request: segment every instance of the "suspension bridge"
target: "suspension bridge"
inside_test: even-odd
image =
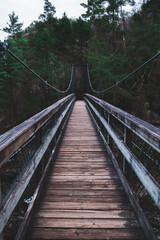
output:
[[[88,66],[86,64],[87,87],[88,93],[84,93],[81,100],[76,99],[74,84],[74,64],[72,67],[70,84],[66,90],[61,91],[51,85],[39,76],[16,56],[5,46],[1,44],[1,50],[10,54],[20,62],[42,81],[54,90],[68,95],[42,111],[0,136],[0,239],[7,239],[7,225],[14,217],[16,221],[15,226],[18,225],[15,235],[16,240],[24,239],[28,240],[33,239],[37,240],[44,239],[141,239],[156,239],[154,232],[147,219],[135,196],[136,191],[144,192],[148,196],[155,207],[160,208],[160,186],[155,174],[160,166],[159,161],[150,156],[141,146],[141,142],[157,155],[160,151],[160,129],[92,95],[97,92],[93,87],[90,79]],[[159,53],[134,71],[128,76],[102,92],[106,91],[120,84],[159,55]],[[23,202],[28,202],[20,222],[17,213],[21,213]],[[151,170],[151,163],[154,167]],[[29,188],[31,190],[28,197]]]

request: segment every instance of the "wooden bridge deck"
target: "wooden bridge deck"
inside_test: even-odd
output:
[[[90,118],[87,110],[83,101],[77,101],[74,107],[67,126],[65,130],[64,135],[53,165],[50,170],[50,173],[46,179],[42,193],[37,203],[35,212],[31,220],[27,234],[27,239],[89,239],[145,239],[145,238],[137,220],[127,197],[114,168],[96,131]]]

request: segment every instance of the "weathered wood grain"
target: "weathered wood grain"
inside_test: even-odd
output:
[[[86,196],[54,196],[55,197],[51,196],[47,195],[47,196],[42,195],[42,199],[41,200],[48,203],[51,202],[72,202],[74,197],[74,200],[75,202],[84,203],[84,197],[86,203],[106,203],[104,202],[111,203],[119,203],[123,202],[124,204],[129,201],[127,197],[126,199],[126,196],[108,196],[95,196],[97,197],[91,196],[88,197]]]
[[[159,152],[160,152],[160,129],[128,113],[106,102],[91,95],[87,94],[86,95],[86,96],[92,99],[97,103],[109,113],[111,114],[124,124],[124,125],[130,129],[141,138],[154,148]]]
[[[55,210],[43,210],[38,212],[33,216],[36,218],[40,217],[43,218],[70,218],[70,219],[74,218],[83,219],[85,218],[90,219],[90,218],[97,219],[112,219],[123,218],[127,219],[127,218],[131,219],[135,219],[135,216],[133,211],[129,210],[111,210],[105,211],[81,210],[59,210],[53,209]]]
[[[0,167],[4,164],[7,159],[30,138],[33,134],[53,116],[61,107],[67,101],[75,95],[72,94],[60,100],[54,104],[40,112],[35,115],[22,123],[13,128],[4,134],[0,136]]]
[[[51,202],[43,201],[38,203],[37,206],[39,210],[43,209],[47,209],[51,210],[56,209],[63,209],[67,210],[69,209],[76,210],[74,209],[88,210],[95,210],[95,211],[99,210],[103,211],[114,210],[126,210],[131,209],[131,206],[128,200],[129,199],[120,199],[118,202],[117,198],[115,202],[114,202],[112,197],[112,201],[108,201],[104,198],[100,200],[99,202],[97,198],[94,198],[92,202],[91,200],[93,199],[87,198],[74,198],[71,202],[71,198],[64,199],[66,198],[63,197],[61,198],[53,198],[53,201]]]
[[[137,220],[133,219],[117,218],[119,219],[106,219],[105,217],[105,220],[100,218],[98,219],[93,219],[88,220],[88,218],[82,219],[77,219],[61,218],[44,218],[38,217],[40,218],[33,218],[32,225],[32,227],[43,228],[67,228],[71,229],[76,228],[83,228],[88,229],[92,228],[97,229],[105,229],[103,228],[110,229],[117,229],[128,228],[130,229],[135,228],[139,228],[139,224],[138,224]]]
[[[93,240],[93,236],[94,236],[94,240],[105,240],[103,239],[110,240],[130,240],[128,239],[137,240],[144,240],[144,238],[143,234],[140,229],[91,229],[62,229],[56,228],[58,229],[48,228],[50,229],[44,228],[30,228],[30,232],[31,236],[29,239],[47,239],[54,240],[61,239],[72,240],[70,239],[76,240],[80,240],[78,239],[85,240]]]
[[[2,204],[1,203],[0,214],[0,233],[2,232],[7,222],[19,201],[28,184],[40,162],[48,148],[52,140],[60,126],[63,128],[62,124],[63,120],[67,114],[72,104],[71,101],[69,104],[60,116],[54,127],[51,130],[46,137],[45,142],[42,142],[42,143],[36,152],[25,167],[23,172],[17,180],[10,190],[9,194],[7,195],[6,196]],[[54,147],[53,149],[53,153],[55,151]]]
[[[58,151],[53,162],[50,172],[44,184],[44,188],[37,204],[36,209],[30,224],[27,234],[27,239],[37,240],[44,239],[129,239],[145,239],[145,238],[130,204],[128,199],[110,159],[106,156],[106,151],[93,126],[83,101],[77,101],[73,110]]]
[[[160,209],[160,185],[155,179],[141,162],[134,154],[130,148],[123,142],[112,128],[107,122],[100,114],[93,105],[92,103],[87,100],[87,102],[100,121],[103,125],[113,140],[118,148],[121,152],[130,165],[137,176],[156,204]]]

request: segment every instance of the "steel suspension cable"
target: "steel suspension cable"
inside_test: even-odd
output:
[[[156,54],[151,58],[144,63],[133,71],[128,75],[121,80],[109,87],[103,90],[97,91],[93,88],[90,78],[89,72],[89,68],[87,64],[87,73],[89,85],[92,91],[95,93],[100,94],[98,93],[103,93],[110,90],[111,89],[117,86],[122,83],[122,82],[126,80],[131,76],[141,69],[146,65],[152,61],[154,59],[160,55],[160,52],[159,52]]]
[[[73,79],[72,76],[71,76],[69,84],[66,90],[62,91],[56,88],[49,83],[38,75],[35,71],[34,71],[27,65],[14,54],[8,49],[6,51],[11,55],[18,61],[27,69],[38,78],[48,86],[56,91],[60,93],[65,93],[70,89],[72,82]]]
[[[13,53],[8,49],[6,43],[4,43],[0,41],[0,51],[5,52],[7,52],[18,61],[28,70],[33,74],[40,80],[45,84],[54,90],[60,93],[64,93],[63,94],[67,92],[68,92],[71,87],[73,79],[73,71],[74,65],[72,65],[72,68],[70,81],[68,86],[66,90],[62,91],[56,88],[49,83],[41,77],[26,64]]]

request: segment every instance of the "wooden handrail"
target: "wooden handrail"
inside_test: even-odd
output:
[[[20,124],[13,128],[7,132],[0,136],[0,167],[5,163],[7,159],[23,145],[30,137],[34,135],[34,133],[38,131],[61,107],[61,106],[74,96],[74,94],[71,94],[58,101],[52,105],[38,113],[32,117]]]
[[[117,146],[136,174],[158,207],[160,208],[160,186],[158,183],[140,161],[129,148],[125,143],[126,142],[122,141],[112,128],[97,110],[93,105],[90,100],[93,100],[93,102],[100,106],[107,111],[112,115],[115,117],[122,123],[129,128],[139,136],[143,133],[143,141],[147,138],[147,142],[151,145],[152,138],[153,140],[158,146],[160,135],[157,135],[160,131],[159,129],[131,115],[122,110],[115,107],[95,97],[88,94],[85,95],[89,98],[85,99],[89,107],[94,113],[98,118],[109,134]],[[147,137],[147,132],[149,136],[148,139]],[[137,134],[136,129],[139,133]],[[133,124],[134,128],[132,129]],[[104,134],[101,131],[102,135]],[[154,131],[155,129],[156,133]],[[148,125],[148,130],[147,128]]]
[[[146,142],[159,152],[160,152],[160,129],[128,113],[106,102],[91,95],[87,94],[85,94],[86,96],[94,101],[109,113],[116,118],[137,135]]]
[[[25,166],[23,170],[12,186],[10,190],[5,197],[1,203],[0,208],[0,237],[7,222],[26,188],[37,168],[43,158],[44,155],[49,147],[52,140],[54,139],[54,144],[55,144],[54,148],[51,153],[52,157],[56,149],[59,138],[61,134],[61,130],[58,134],[59,129],[64,127],[64,121],[67,117],[72,108],[75,99],[74,94],[71,94],[39,113],[32,117],[28,120],[14,128],[18,131],[12,130],[1,136],[3,140],[6,139],[6,142],[3,143],[4,148],[0,148],[6,152],[5,158],[10,156],[14,152],[15,152],[20,145],[20,139],[23,144],[41,127],[59,110],[61,114],[58,117],[58,121],[56,121],[54,125],[48,133],[46,137],[42,140],[41,144],[36,151],[29,161]],[[70,100],[63,110],[62,113],[60,108],[65,104],[68,100]],[[5,162],[2,158],[1,164]],[[12,136],[12,133],[15,133],[15,136]],[[27,129],[30,133],[28,135]],[[7,138],[10,136],[11,140]]]

